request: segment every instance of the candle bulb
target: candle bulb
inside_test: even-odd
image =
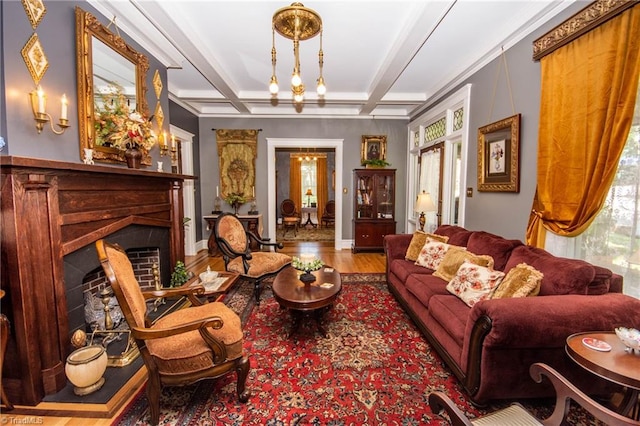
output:
[[[38,85],[37,88],[38,105],[37,112],[41,114],[45,114],[45,98],[44,93],[40,85]]]
[[[219,197],[219,188],[220,187],[216,186],[216,197]]]
[[[167,138],[166,131],[164,131],[163,134],[162,142],[162,146],[166,148],[167,142]]]
[[[171,145],[172,149],[175,149],[176,147],[176,143],[175,136],[173,135],[171,135]]]
[[[62,95],[61,104],[61,117],[59,117],[63,120],[67,120],[67,113],[68,101],[65,93]]]

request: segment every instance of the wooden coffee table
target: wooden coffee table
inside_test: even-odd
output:
[[[306,284],[299,279],[301,272],[290,266],[281,271],[276,277],[272,285],[274,297],[281,307],[289,309],[292,315],[292,324],[289,336],[293,335],[298,329],[304,320],[311,319],[315,321],[318,330],[325,338],[327,334],[322,322],[323,315],[331,306],[342,289],[340,273],[329,266],[325,266],[319,270],[311,273],[317,278],[314,282]]]

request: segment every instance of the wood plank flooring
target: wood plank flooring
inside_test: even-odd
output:
[[[294,256],[298,256],[303,253],[313,253],[327,264],[332,266],[343,273],[385,273],[386,259],[383,253],[360,253],[354,254],[349,250],[336,251],[333,246],[333,242],[284,242],[285,247],[281,252]],[[32,413],[39,407],[30,407],[16,406],[15,411],[5,412],[4,408],[0,409],[0,424],[24,423],[26,419],[36,419],[32,421],[49,426],[78,426],[91,425],[104,426],[111,425],[112,422],[130,402],[137,393],[137,389],[126,389],[129,383],[120,391],[132,394],[112,418],[65,417],[43,416],[37,416]],[[187,256],[185,262],[188,269],[196,274],[205,271],[208,265],[213,270],[224,270],[224,263],[221,257],[209,257],[206,251],[202,251],[194,256]],[[56,403],[46,403],[54,411]],[[64,406],[58,409],[63,410]]]

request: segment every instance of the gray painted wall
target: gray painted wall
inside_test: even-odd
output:
[[[473,196],[466,199],[465,227],[474,230],[482,230],[514,239],[524,240],[536,185],[538,132],[540,100],[540,63],[532,61],[533,41],[587,5],[583,2],[577,2],[545,25],[507,50],[505,54],[515,112],[512,108],[511,98],[507,81],[503,59],[498,57],[466,80],[455,90],[466,84],[471,84],[471,105],[469,113],[470,139],[467,168],[467,187],[473,187]],[[517,113],[521,113],[520,138],[520,193],[490,192],[477,192],[477,131],[480,127],[511,116]],[[500,77],[496,83],[500,65]]]
[[[208,214],[213,208],[216,186],[220,183],[216,138],[213,128],[244,129],[262,129],[258,137],[258,153],[256,161],[256,194],[258,209],[263,215],[265,230],[270,216],[277,212],[266,212],[267,200],[267,138],[307,138],[344,139],[343,183],[336,182],[337,196],[343,196],[342,228],[342,239],[351,239],[353,211],[351,171],[360,166],[361,135],[387,135],[387,159],[397,171],[396,205],[404,205],[406,176],[405,169],[407,154],[407,120],[399,120],[325,119],[292,119],[238,118],[232,119],[210,118],[200,118],[200,159],[201,163],[202,207],[203,214]],[[397,232],[404,232],[405,213],[397,210]],[[240,212],[247,212],[250,206],[244,205]],[[347,194],[340,193],[340,188],[348,188]],[[229,206],[223,203],[223,210],[230,210]],[[207,231],[201,238],[208,238]]]
[[[55,135],[47,125],[41,134],[37,133],[32,111],[28,99],[28,93],[35,89],[35,85],[21,55],[21,50],[34,31],[20,1],[4,1],[0,3],[2,24],[2,48],[1,59],[4,69],[3,75],[5,92],[2,98],[2,109],[6,114],[6,127],[0,129],[7,143],[1,154],[81,163],[78,127],[77,106],[76,52],[75,27],[75,5],[79,6],[95,15],[105,25],[109,22],[86,2],[70,1],[53,1],[45,2],[47,10],[36,30],[46,56],[49,62],[49,66],[40,83],[47,96],[47,112],[51,114],[55,123],[60,116],[60,98],[65,93],[69,101],[68,112],[71,127],[62,135]],[[165,88],[160,100],[163,111],[168,115],[167,73],[165,67],[121,31],[123,38],[139,52],[148,54],[150,68],[147,77],[147,100],[151,115],[155,109],[157,100],[152,85],[152,77],[158,69]],[[160,160],[158,147],[151,151],[154,166],[150,170],[155,169],[155,161]],[[168,131],[169,120],[165,118],[164,128]],[[127,167],[123,164],[113,167]]]
[[[71,126],[62,137],[55,135],[47,128],[38,136],[27,96],[35,87],[19,52],[33,32],[21,3],[17,1],[2,1],[0,5],[0,45],[2,49],[0,60],[0,135],[9,143],[0,154],[80,162],[77,116],[74,7],[78,5],[95,14],[104,24],[108,21],[84,1],[46,1],[47,12],[37,30],[50,65],[41,83],[48,96],[48,109],[56,121],[59,115],[59,98],[64,92],[68,95]],[[348,194],[337,193],[343,197],[343,239],[351,239],[352,197],[351,170],[360,166],[360,143],[362,134],[386,134],[388,138],[388,159],[397,170],[397,206],[405,206],[407,143],[407,120],[229,118],[198,118],[174,105],[170,109],[166,88],[160,100],[165,116],[165,131],[170,122],[195,134],[200,150],[195,152],[198,198],[200,214],[207,214],[212,210],[215,186],[219,184],[218,162],[214,128],[263,128],[259,135],[256,187],[258,206],[267,206],[267,189],[266,138],[344,138],[344,181],[336,183],[338,188],[347,188]],[[465,226],[471,229],[482,229],[512,238],[523,239],[535,189],[540,81],[540,64],[532,60],[532,41],[586,5],[578,1],[541,28],[506,51],[506,55],[516,113],[521,113],[521,193],[477,193],[477,148],[472,140],[467,171],[468,185],[474,189],[473,197],[467,199]],[[471,108],[468,112],[472,139],[476,137],[477,128],[512,115],[511,101],[503,67],[494,100],[493,93],[500,57],[460,84],[472,83]],[[155,58],[149,56],[150,68],[147,80],[148,90],[147,100],[151,110],[155,110],[156,100],[151,83],[155,69],[159,70],[164,86],[168,87],[166,71]],[[205,239],[209,236],[202,221],[196,221],[198,239]],[[404,232],[405,214],[397,210],[398,232]],[[157,147],[151,152],[154,162],[159,159],[159,153]],[[139,51],[144,51],[123,33],[126,40]],[[195,120],[199,125],[199,131],[193,131]],[[493,113],[488,116],[493,101]]]

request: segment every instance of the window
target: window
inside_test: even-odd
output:
[[[317,161],[314,157],[308,161],[305,157],[301,162],[301,182],[302,202],[305,207],[315,207],[317,204]]]
[[[407,231],[415,230],[418,216],[413,210],[417,194],[423,191],[429,192],[438,209],[437,213],[428,213],[424,230],[432,230],[441,224],[453,224],[464,226],[464,209],[465,197],[461,195],[466,184],[466,161],[469,142],[468,117],[464,110],[469,108],[470,98],[470,86],[467,85],[451,96],[428,110],[421,116],[410,123],[408,142],[410,151],[407,192]]]
[[[577,257],[594,264],[608,268],[624,277],[624,293],[640,299],[640,87],[638,92],[633,120],[624,150],[621,157],[615,179],[610,189],[604,206],[587,231],[580,236],[576,238]]]

